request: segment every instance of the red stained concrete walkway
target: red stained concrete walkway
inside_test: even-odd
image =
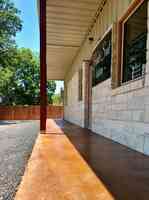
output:
[[[16,200],[60,200],[66,199],[69,200],[107,200],[111,199],[120,200],[149,200],[149,157],[143,155],[111,141],[90,131],[60,120],[56,121],[48,120],[47,127],[47,134],[39,136],[37,140],[24,177],[16,196]]]
[[[22,182],[16,195],[15,200],[90,200],[94,199],[101,200],[112,200],[114,199],[110,193],[106,188],[102,182],[97,177],[84,160],[76,150],[67,137],[60,128],[56,124],[53,120],[49,120],[47,130],[48,134],[40,134],[38,137],[35,145],[24,176]]]

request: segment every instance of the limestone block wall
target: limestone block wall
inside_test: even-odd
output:
[[[93,131],[111,139],[119,143],[127,146],[133,149],[144,153],[149,155],[149,87],[144,83],[143,79],[131,83],[125,86],[121,86],[119,89],[111,90],[110,85],[111,80],[109,79],[104,82],[100,84],[93,88],[92,105],[92,129]]]
[[[131,83],[127,84],[116,89],[111,89],[111,78],[99,84],[92,89],[92,123],[91,128],[93,132],[97,133],[113,140],[119,143],[127,146],[133,149],[149,155],[149,76],[146,74],[145,79],[141,79]],[[84,127],[84,101],[78,102],[77,96],[78,92],[77,82],[77,72],[73,77],[68,83],[68,104],[65,108],[65,119],[80,126]],[[149,64],[146,68],[148,69]]]
[[[119,143],[127,146],[133,149],[143,153],[149,155],[149,32],[148,30],[147,53],[147,61],[146,68],[145,77],[135,81],[130,82],[115,89],[111,89],[111,78],[95,86],[92,90],[92,112],[91,116],[92,120],[91,127],[92,131],[111,139]],[[81,48],[76,58],[67,75],[66,80],[68,88],[68,103],[65,107],[65,119],[76,124],[83,126],[84,124],[84,101],[78,103],[78,70],[82,63],[83,59],[90,59],[92,53],[95,46],[98,41],[114,22],[120,18],[126,10],[132,1],[130,0],[125,1],[117,0],[113,0],[113,2],[109,0],[98,19],[92,31],[95,41],[90,45],[87,39],[84,44]],[[108,13],[113,17],[106,17],[107,10],[108,8]],[[149,22],[148,27],[149,29]]]
[[[65,120],[66,120],[82,127],[84,127],[84,101],[78,101],[78,84],[79,80],[78,82],[79,75],[77,71],[73,76],[67,83],[67,104],[65,104],[64,115]]]
[[[127,84],[129,85],[122,86],[114,90],[111,89],[111,78],[98,85],[92,89],[92,131],[99,134],[109,138],[117,142],[127,146],[133,149],[149,155],[149,83],[148,75],[147,77],[146,75],[145,84],[143,79]],[[84,127],[84,106],[83,102],[78,102],[77,95],[78,94],[77,87],[77,72],[69,83],[68,96],[68,106],[65,107],[65,119],[80,126]]]

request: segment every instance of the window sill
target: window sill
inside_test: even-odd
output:
[[[141,77],[139,78],[135,80],[134,80],[124,83],[120,86],[112,90],[112,96],[113,96],[126,93],[131,92],[135,90],[137,90],[143,88],[144,88],[144,77]]]

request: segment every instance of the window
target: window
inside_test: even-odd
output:
[[[83,86],[83,82],[82,84],[83,78],[83,72],[82,67],[80,70],[79,68],[78,81],[78,88],[79,86],[78,91],[78,100],[81,101],[82,101],[82,97],[83,95],[82,94],[83,90],[82,92]]]
[[[96,86],[99,83],[109,78],[110,78],[111,74],[111,34],[111,30],[100,43],[95,50],[92,56],[92,86]]]
[[[146,62],[146,54],[147,34],[147,1],[145,0],[143,4],[136,10],[134,14],[132,14],[129,18],[124,24],[124,38],[123,43],[124,41],[123,62],[123,68],[122,73],[123,71],[122,81],[123,83],[132,80],[136,79],[143,76]]]

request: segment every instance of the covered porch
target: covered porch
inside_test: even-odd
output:
[[[117,4],[121,6],[121,1],[117,0],[112,5],[111,1],[100,0],[80,0],[74,1],[62,0],[51,1],[45,0],[39,0],[40,20],[40,39],[41,53],[40,51],[41,69],[41,93],[40,126],[41,132],[37,139],[23,179],[16,196],[15,200],[30,200],[34,199],[39,200],[61,200],[65,199],[76,200],[89,200],[93,199],[118,200],[148,200],[149,192],[148,186],[149,184],[149,157],[121,145],[115,142],[97,134],[90,130],[91,126],[90,115],[92,111],[89,106],[91,102],[92,82],[90,62],[90,58],[98,43],[102,39],[105,32],[111,30],[111,26],[107,25],[112,24],[113,44],[112,48],[116,49],[113,55],[114,64],[118,62],[121,55],[119,53],[120,47],[115,40],[119,39],[117,35],[119,30],[116,23],[122,11],[129,7],[129,12],[144,1],[143,0],[125,1],[123,7],[119,9],[119,13],[115,14]],[[79,126],[60,120],[56,121],[47,119],[47,113],[46,106],[47,102],[46,91],[46,80],[65,80],[65,85],[64,120],[66,107],[69,111],[66,118],[81,125]],[[69,107],[68,104],[67,92],[68,80],[70,79],[79,81],[82,73],[78,69],[81,61],[85,75],[83,81],[85,83],[82,89],[82,83],[77,91],[75,82],[70,82],[69,97]],[[102,94],[106,95],[110,93],[110,101],[115,98],[118,89],[112,92],[107,89],[110,80],[104,83],[107,90],[102,89]],[[120,124],[113,126],[113,121],[117,123],[116,119],[113,120],[113,115],[109,115],[109,109],[106,115],[112,131]],[[105,28],[100,38],[92,36],[96,36],[101,26]],[[118,77],[114,76],[119,72],[115,66],[112,76],[112,81]],[[99,116],[95,116],[95,122],[103,118],[103,113]],[[71,76],[77,68],[79,76]],[[120,121],[127,120],[127,112],[123,112],[125,116]],[[123,100],[123,96],[118,94],[118,99]],[[75,98],[77,105],[71,104]],[[96,20],[101,14],[101,21]],[[103,9],[107,15],[102,16]],[[115,140],[122,139],[116,135]],[[114,87],[120,82],[116,80]],[[96,114],[96,107],[94,107],[94,114]],[[115,10],[110,13],[113,6]],[[126,128],[124,131],[128,131],[126,122]],[[141,135],[141,139],[147,136]],[[106,126],[105,118],[104,120],[104,126]],[[106,99],[109,104],[109,97]],[[112,136],[107,132],[108,137]],[[110,110],[113,105],[109,105]],[[76,108],[71,110],[71,106]],[[78,93],[77,98],[74,94]],[[94,93],[98,97],[95,90]],[[112,116],[112,120],[108,118]]]

